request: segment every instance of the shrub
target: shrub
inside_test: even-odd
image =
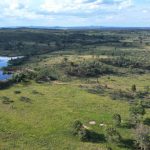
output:
[[[134,85],[136,84],[132,85],[131,90],[134,92],[136,92],[136,85]]]
[[[110,92],[110,97],[114,100],[118,100],[116,99],[123,100],[133,100],[134,98],[134,97],[131,93],[120,90],[119,91],[115,91],[111,93]]]
[[[143,122],[145,125],[150,126],[150,118],[145,118],[145,120]]]
[[[31,99],[27,97],[22,96],[20,99],[20,101],[28,103],[31,103]]]
[[[87,128],[84,127],[82,123],[78,120],[76,120],[73,125],[73,135],[78,136],[78,138],[81,140],[79,141],[86,142],[88,141],[89,142],[96,142],[105,141],[104,135],[101,135],[97,133],[87,129]]]
[[[46,68],[39,70],[39,71],[36,77],[36,81],[46,81],[44,82],[57,80],[59,79],[59,74],[55,69],[51,68]]]
[[[150,128],[141,124],[139,124],[136,129],[135,132],[136,140],[137,148],[140,148],[145,150],[149,150],[150,146]]]
[[[26,76],[25,73],[21,72],[22,73],[15,73],[12,78],[12,80],[16,83],[22,82],[26,80]]]
[[[76,135],[77,135],[79,131],[80,131],[83,126],[83,124],[78,120],[76,120],[73,125],[73,134]]]
[[[2,103],[5,104],[9,104],[15,102],[8,97],[4,96],[2,98]]]
[[[84,61],[86,62],[82,62],[78,64],[72,66],[70,65],[67,69],[67,71],[68,75],[80,77],[96,77],[100,75],[110,74],[114,74],[114,72],[112,68],[105,65],[99,61]]]
[[[136,97],[142,99],[149,95],[150,94],[146,91],[139,91],[137,92],[136,93]]]
[[[104,94],[105,90],[104,87],[100,86],[95,86],[97,87],[89,88],[88,91],[89,93],[98,94]]]
[[[150,100],[146,99],[148,100],[143,100],[142,102],[142,106],[145,108],[150,108]]]
[[[149,70],[149,65],[143,62],[139,62],[139,60],[137,60],[129,58],[122,56],[114,58],[101,59],[101,60],[103,63],[118,67],[133,68],[142,69]]]
[[[131,114],[138,115],[144,115],[145,114],[145,110],[144,107],[140,104],[136,104],[138,105],[134,105],[130,107],[130,110]]]
[[[35,79],[37,75],[37,73],[33,71],[25,70],[24,71],[18,72],[14,74],[13,73],[12,81],[16,83],[23,82],[25,82],[32,79]]]
[[[145,113],[145,110],[142,104],[141,105],[141,101],[139,104],[134,104],[130,107],[129,112],[130,110],[131,119],[132,117],[131,121],[135,124],[141,121],[142,117]]]
[[[115,126],[118,126],[116,127],[120,126],[121,122],[121,118],[120,114],[114,114],[113,117],[114,122]]]
[[[119,135],[119,131],[118,133],[115,128],[107,128],[106,131],[106,137],[108,142],[117,143],[117,144],[121,142],[121,138],[122,140],[120,133]]]
[[[35,90],[33,90],[32,93],[33,94],[43,95],[43,94]]]
[[[17,91],[19,90],[13,92],[16,94],[20,94],[21,92],[22,91]]]

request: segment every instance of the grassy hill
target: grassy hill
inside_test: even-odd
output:
[[[140,147],[137,143],[137,133],[138,125],[140,124],[149,129],[150,123],[150,63],[149,59],[150,55],[150,47],[149,38],[150,32],[146,30],[119,30],[115,31],[111,30],[105,31],[86,30],[82,31],[62,30],[48,30],[11,29],[7,30],[0,30],[0,54],[7,55],[25,55],[25,59],[21,59],[9,62],[9,66],[3,69],[6,71],[10,69],[15,70],[12,85],[0,90],[0,149],[5,150],[88,150],[133,150]],[[77,119],[83,123],[83,128],[89,131],[91,139],[88,141],[81,141],[80,136],[73,136],[73,125]],[[121,139],[118,143],[108,141],[107,134],[107,129],[115,129],[121,135]],[[114,114],[118,114],[122,117],[120,126],[114,126]],[[131,124],[137,116],[137,123]],[[148,134],[143,131],[147,136],[149,139],[149,132]],[[140,113],[136,108],[140,107]],[[144,108],[145,113],[141,113]],[[9,48],[4,46],[8,44]]]

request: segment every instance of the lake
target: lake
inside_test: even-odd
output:
[[[9,60],[13,58],[10,57],[0,57],[0,79],[1,81],[6,80],[10,78],[11,78],[12,75],[10,74],[3,74],[3,71],[1,69],[2,67],[6,67],[8,63]]]

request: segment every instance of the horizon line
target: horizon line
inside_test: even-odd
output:
[[[56,26],[58,25],[54,26],[40,26],[36,25],[38,26],[30,25],[32,26],[28,26],[24,25],[26,26],[0,26],[0,28],[150,28],[150,26],[98,26],[94,25],[84,26]]]

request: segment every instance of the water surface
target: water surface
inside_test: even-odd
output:
[[[10,57],[0,57],[0,81],[6,80],[10,78],[11,78],[12,75],[10,74],[4,74],[2,70],[1,69],[2,67],[6,67],[8,65],[8,61],[12,58]]]

